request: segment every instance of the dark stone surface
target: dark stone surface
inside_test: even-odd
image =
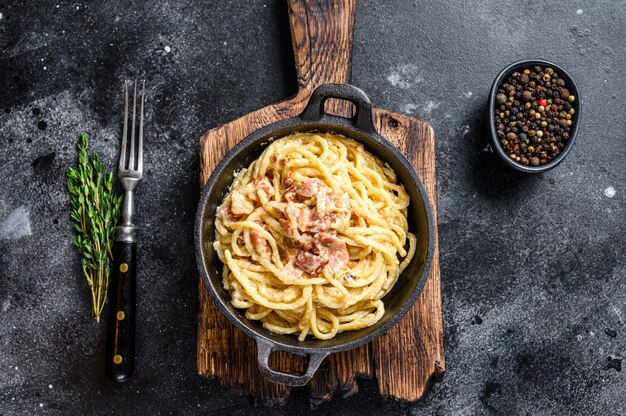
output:
[[[192,225],[198,192],[198,138],[205,130],[296,91],[287,18],[283,2],[191,2],[137,1],[73,2],[0,0],[0,415],[53,414],[267,414],[267,410],[195,374],[197,279],[192,247]],[[361,394],[322,405],[318,414],[585,414],[626,414],[624,391],[626,372],[621,371],[626,342],[625,188],[626,174],[625,114],[620,104],[626,92],[623,70],[626,66],[626,10],[616,2],[480,1],[358,2],[355,33],[353,83],[366,91],[375,105],[429,119],[438,135],[439,216],[448,373],[418,405],[402,406],[379,399],[371,382],[364,382]],[[138,357],[136,378],[124,386],[107,382],[103,369],[105,327],[89,320],[89,297],[72,243],[64,170],[75,161],[74,144],[79,131],[90,132],[93,148],[112,166],[121,132],[122,80],[136,76],[148,79],[145,178],[137,196],[137,222],[141,227],[138,296]],[[579,83],[585,106],[579,139],[567,160],[552,172],[525,177],[500,166],[485,146],[485,103],[491,81],[502,67],[515,60],[534,57],[546,58],[567,68]],[[286,407],[274,409],[278,415],[308,414],[306,393],[297,390]]]

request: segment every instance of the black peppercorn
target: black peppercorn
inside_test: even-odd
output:
[[[523,91],[521,95],[523,100],[529,102],[527,101],[531,101],[533,98],[532,94],[530,91],[526,90],[524,91]]]

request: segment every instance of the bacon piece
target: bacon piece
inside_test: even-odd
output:
[[[333,193],[329,189],[322,185],[316,195],[316,209],[319,216],[322,217],[329,211],[333,210],[335,206],[334,205]]]
[[[279,273],[279,279],[285,283],[288,284],[294,280],[300,278],[304,272],[299,268],[295,266],[293,258],[287,263]]]
[[[349,255],[345,242],[330,234],[325,232],[321,232],[316,237],[315,248],[319,256],[328,259],[328,267],[332,273],[337,273],[348,263]]]
[[[352,215],[352,211],[350,208],[350,197],[347,193],[343,193],[340,197],[333,200],[334,209],[330,212],[327,212],[324,216],[324,222],[327,228],[333,230],[342,231],[350,226],[350,218]]]
[[[236,215],[241,215],[250,214],[254,209],[253,204],[245,198],[245,196],[238,191],[233,191],[231,194],[231,208],[232,212]]]
[[[287,238],[291,239],[296,246],[308,249],[311,247],[311,237],[307,234],[301,234],[298,230],[297,223],[289,221],[284,219],[280,219],[279,222]]]
[[[292,227],[294,226],[301,232],[311,232],[315,233],[326,229],[323,219],[314,211],[305,205],[304,204],[288,203],[288,204],[284,212],[288,221]]]
[[[287,204],[282,202],[270,201],[268,201],[266,205],[267,206],[276,210],[284,214],[287,207]]]
[[[327,228],[342,231],[349,227],[349,223],[352,212],[350,206],[350,199],[348,193],[344,193],[334,201],[335,207],[334,212],[328,213],[325,215],[324,220]]]
[[[283,197],[284,199],[289,202],[294,202],[298,196],[296,191],[294,187],[292,186],[291,186],[284,192]]]
[[[293,184],[293,174],[291,171],[287,171],[284,175],[283,180],[283,184],[286,188],[290,188]]]
[[[307,231],[308,231],[315,234],[316,233],[326,230],[326,225],[323,218],[319,216],[317,212],[313,211],[310,215]]]
[[[297,229],[298,219],[300,215],[300,207],[296,204],[291,202],[287,204],[287,206],[285,210],[285,215],[291,226],[295,226]]]
[[[340,222],[338,217],[336,213],[327,213],[324,218],[325,224],[328,228],[337,230],[340,226]]]
[[[299,188],[297,191],[298,194],[304,197],[309,198],[313,197],[318,193],[320,185],[320,180],[316,178],[307,178]]]
[[[291,260],[295,259],[298,254],[300,250],[298,250],[294,243],[289,239],[285,239],[284,242],[284,252],[286,256],[289,260]]]
[[[284,219],[280,219],[279,222],[284,233],[286,237],[287,237],[292,240],[296,240],[298,232],[296,227],[292,227],[290,221]]]
[[[228,226],[232,225],[235,220],[235,217],[231,209],[230,202],[228,198],[217,208],[217,218],[221,219],[224,226]]]
[[[252,183],[251,189],[252,188],[248,194],[248,197],[253,200],[259,200],[258,193],[260,192],[264,193],[266,198],[270,198],[274,193],[274,189],[268,177],[265,176],[261,178],[256,178]]]
[[[328,259],[325,259],[320,256],[307,252],[301,252],[295,260],[295,265],[304,271],[308,273],[313,276],[318,276],[324,266],[328,263]]]
[[[256,231],[252,231],[251,236],[253,246],[257,252],[263,258],[268,258],[271,253],[270,249],[267,242],[265,238],[262,237],[261,234]]]
[[[299,211],[298,215],[297,222],[298,229],[302,232],[307,231],[308,228],[310,224],[311,218],[311,212],[309,208],[305,206],[302,206]]]

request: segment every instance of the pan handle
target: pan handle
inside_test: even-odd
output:
[[[357,128],[366,132],[376,133],[372,119],[372,108],[370,100],[362,90],[349,84],[323,84],[314,90],[306,107],[300,116],[302,120],[313,121],[318,121],[326,114],[324,107],[326,101],[330,98],[342,99],[353,103],[355,107],[355,113],[351,120],[353,125]]]
[[[269,365],[269,357],[274,348],[273,344],[263,339],[257,339],[257,351],[258,367],[261,375],[272,383],[281,384],[294,387],[298,387],[306,385],[314,375],[322,361],[329,355],[329,352],[314,352],[309,354],[309,358],[307,368],[304,374],[300,375],[282,372],[272,369]]]

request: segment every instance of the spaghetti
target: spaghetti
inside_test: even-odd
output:
[[[389,292],[415,253],[416,236],[408,231],[407,210],[410,198],[391,168],[370,153],[359,143],[342,135],[327,133],[295,133],[272,142],[250,166],[236,174],[229,192],[217,210],[215,250],[223,264],[223,286],[229,292],[233,306],[244,309],[248,319],[261,321],[266,329],[279,334],[298,334],[301,341],[310,334],[319,339],[330,339],[340,332],[368,327],[380,320],[385,311],[382,297]]]

